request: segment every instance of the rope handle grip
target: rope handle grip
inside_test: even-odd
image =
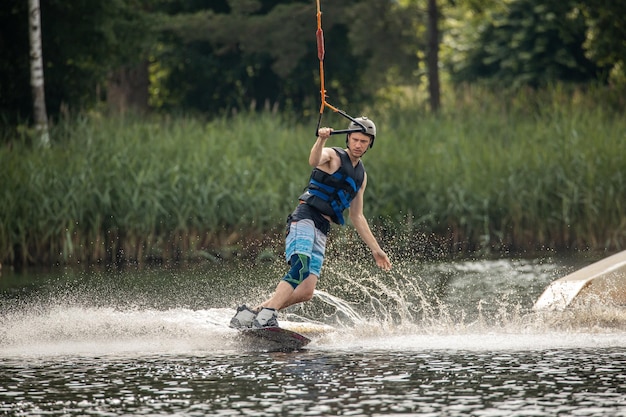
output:
[[[335,112],[350,120],[354,123],[360,127],[354,128],[338,130],[333,130],[330,135],[358,132],[366,133],[367,131],[364,125],[348,114],[341,110],[334,108]],[[322,113],[320,113],[316,129],[316,137],[320,135],[318,134],[322,118]]]
[[[359,132],[364,132],[364,129],[360,128],[352,128],[354,129],[335,130],[334,129],[331,133],[331,135],[348,133]]]

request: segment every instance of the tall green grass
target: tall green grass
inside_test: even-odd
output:
[[[197,249],[224,246],[241,234],[260,236],[273,229],[286,213],[295,193],[305,185],[306,169],[301,163],[307,143],[276,125],[274,117],[251,115],[230,120],[222,119],[208,123],[189,118],[154,120],[83,118],[55,127],[52,133],[56,141],[52,149],[40,150],[19,146],[2,150],[0,176],[3,185],[0,236],[1,258],[6,262],[52,262],[112,260],[121,257],[136,259],[181,257]]]
[[[307,161],[316,119],[297,123],[284,116],[266,113],[241,115],[207,122],[193,117],[131,118],[87,115],[57,124],[51,131],[54,144],[49,150],[32,148],[16,138],[11,147],[0,148],[0,261],[11,264],[93,263],[121,260],[172,260],[229,255],[237,251],[255,253],[279,244],[285,218],[306,184],[310,170]],[[383,235],[388,250],[414,250],[437,244],[450,252],[555,249],[617,249],[626,246],[626,118],[602,105],[589,105],[585,98],[555,90],[542,100],[528,92],[505,100],[481,92],[461,91],[445,112],[437,116],[421,111],[418,105],[397,104],[385,110],[368,112],[380,129],[375,145],[363,158],[369,175],[364,213]],[[329,114],[324,123],[343,128],[344,120]],[[345,138],[333,136],[328,145],[342,146]]]
[[[595,90],[588,94],[556,88],[547,92],[522,91],[511,97],[496,97],[481,91],[461,90],[446,112],[437,117],[418,114],[411,115],[406,105],[399,112],[388,114],[389,137],[381,140],[376,159],[376,178],[383,178],[370,187],[383,198],[372,201],[374,212],[382,217],[395,219],[394,224],[401,224],[404,215],[406,222],[421,231],[445,238],[449,251],[574,249],[609,250],[626,246],[626,119],[622,113],[607,105]]]

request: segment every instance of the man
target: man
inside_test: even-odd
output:
[[[391,269],[391,263],[387,255],[381,248],[372,233],[363,212],[363,195],[368,180],[361,158],[368,149],[372,147],[376,136],[376,128],[374,123],[366,117],[361,117],[350,123],[349,129],[365,128],[365,132],[360,131],[347,133],[346,149],[323,147],[332,132],[332,128],[321,128],[318,132],[318,137],[310,152],[309,163],[313,168],[307,191],[299,197],[299,204],[287,219],[286,258],[291,268],[278,284],[272,297],[253,310],[244,305],[238,307],[236,315],[231,319],[230,327],[247,328],[278,327],[277,312],[291,305],[310,300],[313,296],[323,263],[327,236],[330,229],[330,222],[344,225],[343,211],[349,207],[349,218],[361,238],[369,248],[378,266],[387,271]]]

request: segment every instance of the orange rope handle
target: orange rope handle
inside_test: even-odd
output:
[[[325,53],[324,44],[324,36],[322,26],[322,21],[321,17],[322,15],[320,3],[320,0],[317,0],[317,29],[316,34],[318,57],[319,61],[320,81],[320,93],[321,99],[320,114],[322,114],[326,103],[325,77],[324,76],[324,57]]]
[[[317,24],[317,29],[316,34],[318,53],[318,59],[323,62],[325,53],[324,46],[324,37],[323,30],[321,26],[321,12],[319,9],[319,1],[318,1]]]
[[[324,57],[325,53],[324,42],[324,36],[322,26],[322,14],[320,4],[320,0],[317,0],[317,30],[316,32],[317,48],[319,62],[320,84],[320,90],[321,102],[316,132],[317,137],[322,119],[324,109],[327,107],[336,113],[338,113],[354,122],[353,118],[341,110],[333,106],[326,101],[326,95],[324,71]],[[338,130],[333,133],[345,133],[355,130]],[[365,131],[364,126],[361,131]]]

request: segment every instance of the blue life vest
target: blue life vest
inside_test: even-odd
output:
[[[307,191],[298,198],[308,205],[314,207],[322,213],[330,217],[332,221],[343,226],[345,222],[343,215],[343,211],[350,206],[351,201],[354,199],[363,183],[365,175],[365,170],[361,161],[354,167],[347,153],[344,149],[337,147],[333,147],[334,151],[340,156],[341,164],[338,170],[334,174],[329,174],[317,168],[312,171]]]

